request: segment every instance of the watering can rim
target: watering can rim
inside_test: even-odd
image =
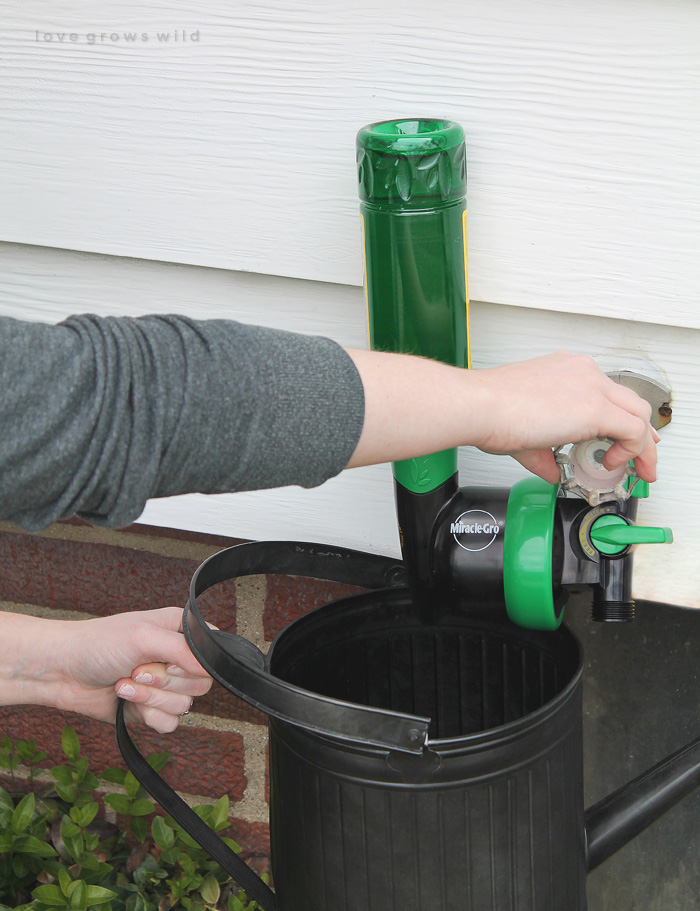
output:
[[[553,635],[569,641],[569,645],[575,650],[576,668],[567,683],[550,699],[541,706],[513,720],[468,734],[462,734],[455,737],[427,738],[425,748],[445,752],[455,749],[466,751],[484,746],[493,746],[494,741],[502,742],[510,738],[519,736],[524,729],[534,729],[545,721],[575,694],[581,683],[584,667],[583,661],[584,655],[582,643],[577,635],[569,628],[563,625],[554,631],[534,631],[521,629],[524,638],[531,636],[551,639]],[[273,664],[276,650],[283,639],[313,620],[321,611],[327,616],[331,612],[343,613],[349,606],[356,606],[363,601],[376,599],[377,603],[411,601],[410,589],[403,587],[362,593],[337,599],[314,608],[292,621],[279,632],[271,644],[265,660],[268,667]],[[476,632],[482,624],[485,629],[493,624],[483,615],[472,615],[469,619]],[[303,729],[308,730],[304,725],[297,725]]]
[[[533,631],[517,628],[523,639],[558,636],[575,649],[575,672],[554,697],[538,708],[504,724],[458,737],[428,739],[429,718],[355,703],[326,696],[294,685],[270,673],[269,668],[281,640],[313,620],[321,612],[346,610],[348,605],[364,601],[411,600],[406,588],[383,586],[387,574],[395,573],[398,561],[358,551],[305,542],[255,542],[231,547],[214,554],[200,565],[193,576],[182,626],[189,645],[197,659],[221,685],[267,715],[314,733],[359,745],[419,754],[429,745],[434,749],[477,749],[536,727],[560,709],[580,685],[583,668],[583,649],[577,636],[567,628],[551,632]],[[250,640],[208,627],[197,605],[197,597],[212,586],[229,579],[261,572],[306,575],[357,584],[374,590],[323,604],[288,624],[278,635],[265,657]],[[493,625],[482,616],[468,618],[474,627]]]

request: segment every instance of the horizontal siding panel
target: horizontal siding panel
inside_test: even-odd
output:
[[[83,253],[17,244],[0,243],[0,313],[18,318],[56,323],[72,313],[89,312],[104,316],[137,316],[150,313],[166,314],[175,313],[202,319],[230,319],[310,334],[331,337],[348,346],[367,347],[366,308],[363,289],[326,283],[293,280],[275,276]]]
[[[71,313],[91,311],[106,315],[178,312],[201,318],[231,318],[310,333],[321,333],[349,346],[365,346],[365,309],[360,288],[45,249],[0,243],[0,314],[54,322]],[[676,538],[672,546],[642,546],[636,554],[635,591],[637,597],[696,607],[700,606],[700,521],[694,497],[688,495],[688,465],[694,465],[700,446],[698,403],[700,399],[700,331],[476,302],[471,306],[474,367],[483,368],[563,349],[625,360],[625,356],[650,358],[666,375],[673,390],[673,422],[664,430],[660,456],[660,479],[652,488],[652,496],[640,505],[640,523],[673,526]],[[391,472],[385,465],[347,471],[313,491],[294,488],[211,496],[194,495],[150,501],[140,521],[150,524],[249,539],[310,540],[398,555]],[[461,484],[510,485],[525,473],[514,461],[465,448],[460,454]]]
[[[318,0],[188,4],[182,0],[102,4],[98,10],[74,0],[55,6],[45,2],[29,5],[3,4],[0,111],[5,127],[0,165],[3,194],[1,240],[265,273],[360,286],[362,273],[353,145],[357,128],[375,119],[422,114],[452,117],[464,124],[469,138],[470,275],[473,297],[497,303],[698,327],[700,192],[696,163],[700,155],[700,6],[693,0],[591,0],[546,4],[538,0],[497,0],[488,4],[394,0],[333,4]]]

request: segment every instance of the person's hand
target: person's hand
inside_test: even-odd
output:
[[[60,697],[53,703],[104,721],[114,721],[119,696],[127,701],[125,716],[128,720],[143,722],[160,732],[173,731],[178,725],[181,716],[189,712],[194,698],[210,690],[212,680],[193,656],[182,633],[182,608],[167,607],[162,609],[129,612],[102,618],[63,623],[64,652],[61,662],[65,670],[61,680]]]
[[[559,481],[559,470],[552,453],[552,447],[599,437],[611,437],[615,441],[603,458],[603,466],[612,471],[634,458],[636,472],[646,481],[656,480],[656,444],[660,438],[650,423],[651,406],[632,391],[608,378],[590,357],[559,352],[544,357],[475,372],[474,377],[483,387],[487,400],[487,408],[494,416],[485,429],[483,438],[476,445],[484,451],[511,455],[532,472],[552,483]]]

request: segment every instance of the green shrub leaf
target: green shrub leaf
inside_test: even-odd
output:
[[[110,783],[116,784],[123,786],[127,772],[121,768],[111,767],[99,773],[99,778]]]
[[[31,761],[32,758],[36,750],[36,744],[34,740],[28,741],[16,741],[15,748],[24,761]]]
[[[58,796],[68,803],[72,803],[75,802],[77,795],[77,791],[74,785],[67,786],[59,783],[57,783],[55,789]]]
[[[134,836],[140,841],[144,841],[148,833],[148,824],[145,817],[133,817],[130,821],[130,829]]]
[[[61,838],[71,858],[77,862],[81,860],[84,850],[84,841],[82,837],[81,830],[68,816],[64,816],[61,825],[60,830]]]
[[[81,782],[87,773],[88,767],[88,761],[87,757],[77,757],[74,761],[74,766],[77,777]]]
[[[87,907],[87,886],[84,880],[76,880],[69,888],[70,905],[71,911],[86,911]]]
[[[118,813],[124,815],[130,814],[131,810],[131,799],[125,795],[115,794],[107,794],[104,799],[106,804]]]
[[[32,835],[25,834],[17,837],[14,842],[13,846],[13,850],[20,853],[36,855],[44,857],[51,857],[56,856],[56,852],[50,845],[38,838]]]
[[[74,730],[67,724],[62,731],[62,750],[68,759],[74,761],[78,760],[80,753],[80,745],[78,737]]]
[[[13,812],[11,822],[11,830],[16,834],[21,833],[28,827],[33,815],[35,807],[35,798],[32,792],[24,796]]]
[[[6,790],[0,787],[0,808],[4,808],[13,811],[14,805],[12,798]]]
[[[64,895],[68,895],[68,890],[72,882],[72,878],[68,872],[65,868],[61,867],[58,874],[59,884],[62,891]]]
[[[92,801],[90,803],[85,805],[82,809],[83,815],[83,820],[81,824],[84,827],[89,826],[96,817],[99,810],[98,802]]]
[[[164,752],[162,753],[154,754],[146,758],[148,763],[156,772],[161,771],[168,761],[170,757],[170,752]]]
[[[197,842],[187,833],[181,830],[178,834],[178,841],[187,846],[191,848],[198,848],[199,846]]]
[[[70,811],[70,816],[75,824],[83,828],[87,827],[94,819],[97,814],[99,807],[96,802],[92,801],[81,807],[72,807]]]
[[[203,882],[200,889],[200,893],[205,902],[212,904],[216,904],[220,895],[220,885],[212,873],[208,873],[204,878]]]
[[[140,893],[138,893],[129,897],[126,904],[126,911],[147,911],[148,907],[146,901]]]
[[[80,834],[81,830],[79,825],[78,825],[68,816],[64,816],[61,823],[61,837],[65,839],[68,838],[75,837]]]
[[[100,869],[100,860],[93,854],[85,852],[84,853],[80,861],[83,874],[85,871],[94,872]]]
[[[11,864],[12,870],[15,876],[19,879],[23,879],[29,872],[29,866],[26,857],[20,854],[14,854],[12,857]]]
[[[229,823],[228,818],[230,810],[230,803],[228,795],[224,794],[217,802],[214,806],[212,814],[209,820],[209,825],[217,831],[227,827]]]
[[[155,808],[154,804],[150,800],[144,799],[135,799],[132,804],[130,811],[133,816],[144,816],[154,812]]]
[[[37,900],[47,905],[54,907],[67,907],[66,900],[59,887],[55,885],[41,885],[32,891],[32,897]]]
[[[138,781],[131,772],[127,772],[123,784],[127,794],[131,797],[135,797],[139,791],[140,785]]]
[[[81,790],[86,791],[93,791],[99,787],[99,781],[96,776],[89,772],[87,772],[83,777],[80,784]]]
[[[212,815],[214,808],[213,806],[204,804],[205,805],[196,805],[192,808],[197,815],[204,821],[208,821]]]
[[[74,781],[74,774],[73,769],[69,766],[64,765],[55,767],[50,771],[51,776],[59,783],[66,786],[72,785]]]
[[[117,898],[118,894],[112,890],[99,886],[93,885],[89,885],[86,890],[87,894],[87,903],[91,906],[102,904],[108,902],[113,898]]]
[[[151,827],[151,832],[154,840],[157,845],[162,848],[167,849],[173,846],[175,839],[175,833],[171,827],[169,827],[162,817],[156,816],[153,821]]]

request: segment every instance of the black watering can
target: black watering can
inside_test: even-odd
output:
[[[194,573],[183,626],[194,654],[219,683],[270,716],[270,833],[275,893],[200,820],[136,751],[119,713],[117,738],[128,766],[150,793],[267,911],[427,911],[436,907],[452,911],[492,908],[502,911],[585,910],[585,875],[700,784],[700,738],[586,811],[583,806],[581,647],[565,625],[554,631],[527,630],[495,616],[492,604],[454,600],[426,619],[425,606],[404,588],[405,568],[395,560],[322,545],[283,542],[239,545],[212,556]],[[197,606],[197,596],[225,579],[260,573],[284,573],[362,585],[371,591],[319,607],[289,625],[276,639],[266,657],[246,639],[208,627]]]

